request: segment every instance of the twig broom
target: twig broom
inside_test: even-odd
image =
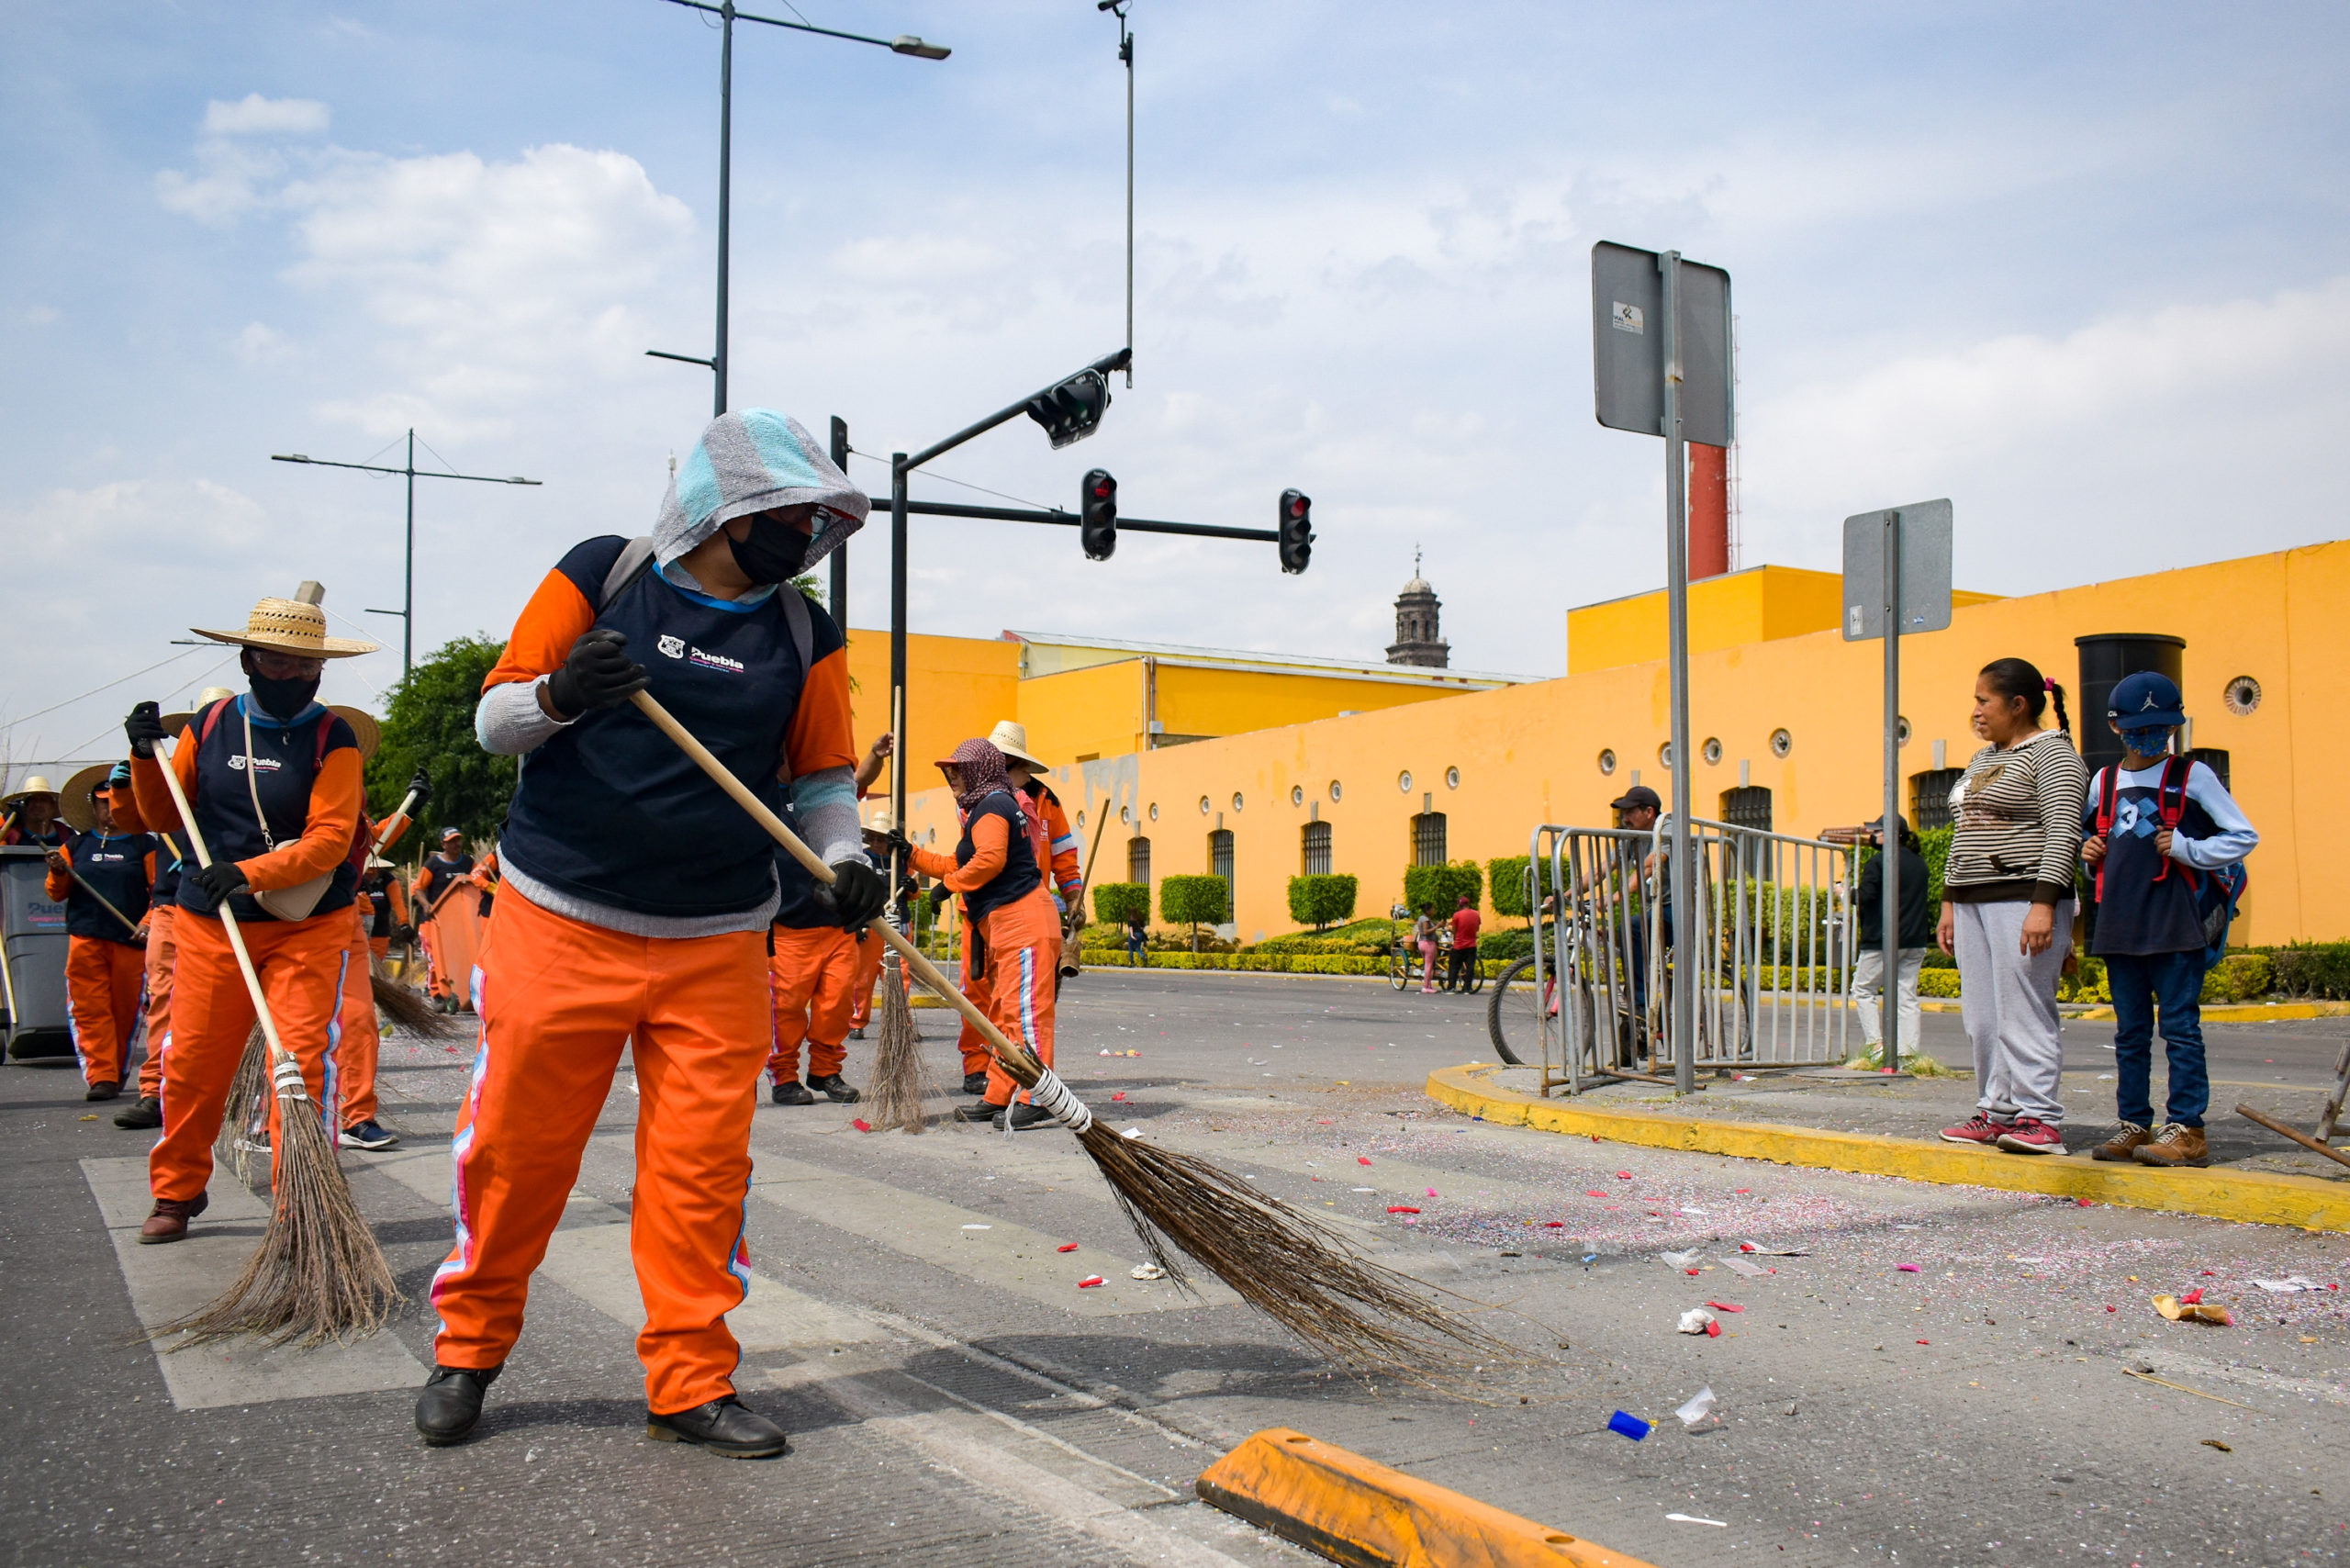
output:
[[[879,977],[882,989],[880,1029],[872,1078],[872,1125],[880,1131],[900,1128],[913,1136],[926,1130],[924,1102],[934,1090],[922,1056],[920,1036],[907,994],[901,958],[894,950],[884,957]]]
[[[265,1038],[278,1114],[273,1146],[274,1177],[271,1215],[261,1245],[235,1283],[212,1305],[152,1330],[151,1338],[183,1335],[174,1350],[251,1333],[274,1345],[297,1339],[306,1347],[347,1335],[366,1335],[380,1327],[402,1300],[386,1260],[350,1193],[317,1101],[310,1096],[300,1066],[281,1037],[233,911],[224,900],[218,913]],[[171,758],[163,758],[161,772],[200,867],[213,863]]]
[[[1309,1344],[1359,1372],[1382,1372],[1417,1382],[1441,1381],[1457,1362],[1522,1362],[1525,1353],[1447,1311],[1420,1282],[1371,1260],[1305,1215],[1204,1160],[1122,1135],[1096,1119],[1063,1081],[1024,1047],[1010,1040],[904,936],[884,922],[871,925],[923,982],[947,1002],[984,1037],[997,1060],[1038,1105],[1069,1127],[1094,1160],[1155,1263],[1180,1284],[1189,1285],[1183,1255],[1202,1265],[1250,1304]],[[653,698],[638,691],[632,702],[821,882],[829,885],[834,874],[795,834]]]

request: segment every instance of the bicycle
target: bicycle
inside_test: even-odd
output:
[[[1546,1018],[1555,1026],[1561,1018],[1561,986],[1574,997],[1576,1029],[1561,1043],[1571,1049],[1571,1040],[1595,1041],[1601,991],[1612,991],[1613,1048],[1594,1051],[1602,1070],[1635,1065],[1647,1052],[1649,1033],[1645,1020],[1632,1004],[1628,986],[1610,987],[1583,973],[1594,918],[1588,900],[1579,901],[1573,921],[1562,929],[1553,925],[1549,962],[1539,996],[1533,982],[1535,957],[1532,953],[1510,962],[1494,980],[1487,1009],[1489,1039],[1503,1061],[1514,1066],[1542,1066],[1541,1040]]]

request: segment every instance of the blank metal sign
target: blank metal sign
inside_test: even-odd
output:
[[[1596,418],[1603,426],[1662,437],[1664,402],[1662,283],[1658,252],[1602,241],[1593,248],[1592,264]],[[1726,447],[1733,437],[1729,274],[1722,269],[1684,260],[1678,270],[1678,311],[1683,367],[1682,416],[1684,440]]]
[[[1948,628],[1952,619],[1953,507],[1948,498],[1893,508],[1900,514],[1902,636]],[[1885,509],[1847,517],[1844,525],[1843,570],[1844,641],[1873,640],[1883,636]]]

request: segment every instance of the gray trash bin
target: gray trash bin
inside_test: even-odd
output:
[[[35,846],[0,846],[0,951],[6,964],[6,989],[0,996],[9,1014],[4,1051],[8,1060],[73,1056],[65,974],[68,947],[65,904],[47,897],[45,851]]]

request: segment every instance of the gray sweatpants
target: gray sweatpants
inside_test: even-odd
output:
[[[1954,957],[1960,972],[1963,1023],[1972,1042],[1978,1092],[1978,1108],[2002,1122],[2025,1114],[2053,1126],[2062,1124],[2061,1082],[2062,1051],[2056,1000],[2057,980],[2071,943],[2072,901],[2055,904],[2053,939],[2044,951],[2027,958],[2020,950],[2020,929],[2031,905],[2028,901],[1953,904]]]

